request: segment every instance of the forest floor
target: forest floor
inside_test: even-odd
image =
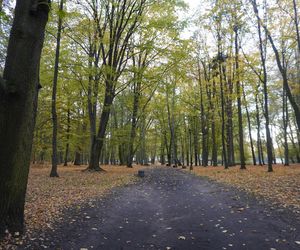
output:
[[[179,249],[225,250],[229,249],[240,250],[244,249],[293,250],[300,249],[300,221],[289,208],[283,209],[229,185],[219,183],[208,178],[199,176],[168,167],[146,169],[146,176],[133,184],[112,189],[109,195],[93,199],[79,207],[74,206],[64,211],[62,220],[44,230],[32,234],[30,238],[26,238],[19,249],[76,249],[80,250],[95,249]],[[61,186],[56,189],[64,188]]]
[[[298,218],[300,218],[300,164],[292,164],[289,166],[285,166],[278,164],[273,165],[274,172],[268,173],[267,170],[267,166],[247,166],[247,170],[240,170],[239,166],[231,167],[227,170],[224,170],[224,167],[194,167],[194,174],[201,176],[205,176],[217,182],[228,184],[248,193],[253,194],[261,199],[264,199],[275,206],[278,206],[284,208],[288,208],[293,211]]]
[[[25,210],[26,224],[26,234],[22,236],[16,235],[0,245],[0,249],[76,249],[80,250],[93,249],[220,249],[268,249],[273,250],[300,249],[300,211],[299,207],[300,191],[300,166],[274,166],[274,173],[267,173],[265,167],[248,166],[246,171],[242,171],[235,167],[225,170],[221,167],[194,167],[194,171],[174,169],[167,167],[149,167],[146,171],[146,177],[142,179],[135,176],[140,166],[129,169],[123,166],[103,166],[106,172],[100,173],[82,172],[87,166],[78,166],[59,167],[60,178],[49,178],[50,166],[32,166],[30,171]]]
[[[64,211],[69,208],[74,206],[79,209],[84,204],[88,204],[99,198],[109,194],[110,190],[113,188],[134,183],[137,179],[134,175],[141,166],[135,166],[135,168],[127,168],[123,166],[101,166],[106,172],[92,172],[84,171],[88,166],[78,166],[70,165],[65,167],[60,165],[58,168],[59,178],[49,178],[51,166],[48,164],[32,165],[30,169],[25,206],[25,216],[26,234],[20,238],[18,232],[14,237],[8,234],[5,242],[0,243],[0,249],[6,249],[10,243],[14,245],[22,245],[24,238],[30,238],[34,232],[43,230],[52,229],[53,225],[58,223],[64,219]]]

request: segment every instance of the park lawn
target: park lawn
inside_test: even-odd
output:
[[[279,165],[273,165],[274,172],[268,174],[266,166],[247,166],[247,170],[240,170],[239,166],[231,167],[227,170],[222,167],[194,167],[194,174],[207,177],[215,181],[233,186],[259,197],[267,200],[277,206],[284,208],[288,207],[295,213],[300,216],[300,164],[291,164],[291,166],[285,166],[277,164]]]
[[[42,230],[48,228],[52,228],[54,222],[62,221],[63,217],[63,210],[72,207],[76,207],[80,208],[81,204],[88,204],[93,206],[93,200],[108,194],[111,189],[117,187],[133,183],[138,179],[134,175],[141,166],[136,166],[133,168],[128,168],[125,166],[101,166],[106,172],[93,172],[83,171],[88,166],[69,166],[65,167],[61,166],[58,167],[59,178],[49,178],[50,169],[50,165],[33,165],[30,170],[26,197],[25,210],[25,220],[26,230],[29,235],[31,231]]]

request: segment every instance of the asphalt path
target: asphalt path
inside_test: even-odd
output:
[[[26,243],[22,248],[31,249],[76,249],[80,250],[93,249],[175,249],[190,250],[197,249],[204,250],[225,249],[240,250],[246,249],[261,250],[273,250],[300,249],[300,223],[293,214],[286,209],[281,209],[274,207],[267,203],[231,187],[219,184],[204,178],[177,169],[167,168],[146,169],[145,177],[135,184],[115,189],[105,198],[91,201],[82,207],[73,208],[65,212],[64,221],[58,224],[53,231],[45,232],[32,241]]]

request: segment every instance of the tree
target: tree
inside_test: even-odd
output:
[[[139,20],[144,10],[146,2],[145,0],[141,0],[137,1],[107,1],[105,4],[105,15],[103,23],[98,19],[97,26],[99,33],[100,46],[102,55],[103,70],[105,85],[105,95],[97,133],[93,138],[91,148],[88,170],[96,171],[100,171],[101,169],[99,165],[100,153],[104,144],[104,140],[113,102],[116,92],[116,85],[118,80],[123,72],[128,59],[127,54],[130,39],[136,30],[139,23]]]
[[[0,187],[1,191],[0,210],[0,235],[6,230],[23,232],[25,196],[28,176],[32,143],[36,112],[39,83],[39,67],[41,52],[43,46],[45,26],[47,22],[50,8],[48,0],[37,1],[25,0],[17,0],[16,5],[14,19],[10,36],[3,76],[0,80],[0,169]]]
[[[58,18],[58,24],[56,40],[56,52],[55,56],[54,75],[53,79],[52,96],[52,120],[53,124],[52,139],[52,166],[51,170],[50,177],[59,177],[58,173],[57,172],[57,118],[56,103],[57,93],[58,73],[59,67],[60,45],[61,41],[62,23],[62,19],[64,0],[60,0]]]
[[[240,47],[238,38],[239,38],[239,29],[240,24],[238,19],[235,15],[235,21],[234,25],[235,41],[235,71],[236,85],[238,112],[238,119],[239,141],[240,161],[240,169],[246,169],[245,157],[244,150],[244,143],[243,122],[242,113],[241,92],[240,72],[239,53],[239,49]]]
[[[259,25],[263,28],[270,43],[275,56],[276,62],[283,79],[283,85],[285,89],[286,93],[287,96],[290,102],[292,107],[293,107],[296,118],[296,122],[299,130],[300,124],[300,109],[291,91],[291,89],[289,85],[288,74],[281,57],[280,58],[280,53],[275,43],[273,36],[268,28],[263,22],[259,15],[258,9],[257,7],[256,0],[251,0]],[[296,30],[298,31],[297,33],[297,37],[298,39],[299,32],[297,28]],[[295,18],[296,25],[298,23],[297,18]]]
[[[263,71],[263,75],[261,79],[262,83],[263,83],[264,103],[264,114],[266,122],[266,128],[267,146],[268,168],[268,172],[272,172],[273,171],[272,164],[273,160],[272,145],[270,130],[269,125],[270,124],[269,119],[269,107],[267,78],[266,57],[266,48],[264,48],[264,44],[262,35],[261,26],[262,26],[258,11],[257,7],[256,0],[253,0],[252,3],[255,15],[256,15],[257,21],[257,30],[259,38],[259,44],[261,60],[261,63]],[[265,30],[268,37],[269,37],[269,35],[266,26],[263,26]]]

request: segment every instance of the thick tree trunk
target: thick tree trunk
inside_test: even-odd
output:
[[[229,166],[234,166],[235,164],[234,144],[233,139],[233,109],[232,105],[233,91],[233,85],[231,77],[231,73],[230,72],[230,76],[227,80],[227,74],[226,65],[225,63],[222,67],[223,81],[227,84],[223,84],[224,102],[226,113],[226,127],[225,125],[226,133],[226,137],[227,157],[227,161]],[[222,55],[222,52],[218,53]]]
[[[75,153],[74,165],[76,166],[80,166],[82,163],[82,156],[80,152],[80,149],[78,149]]]
[[[7,229],[12,232],[17,231],[22,232],[24,219],[24,206],[30,159],[35,121],[39,83],[39,67],[41,52],[43,44],[45,27],[48,17],[49,8],[48,1],[40,1],[36,8],[32,10],[32,1],[28,0],[17,0],[14,19],[8,46],[7,55],[3,78],[0,78],[0,182],[1,197],[0,202],[0,236]]]
[[[96,128],[97,110],[98,90],[99,81],[99,77],[97,74],[94,78],[92,74],[93,70],[93,61],[91,60],[95,59],[94,64],[97,69],[98,67],[98,58],[96,57],[93,44],[90,44],[89,51],[89,62],[88,62],[90,73],[89,72],[88,83],[88,113],[89,117],[90,133],[90,151],[92,148],[92,144],[95,139],[96,135]]]
[[[104,101],[103,105],[103,109],[101,114],[99,127],[97,136],[93,139],[90,155],[89,165],[87,169],[87,170],[94,171],[103,171],[103,169],[101,169],[99,164],[100,154],[102,150],[104,143],[106,128],[109,120],[110,112],[114,96],[114,93],[112,88],[112,84],[110,80],[107,80],[106,85],[106,89]]]
[[[53,125],[52,138],[52,166],[50,174],[50,177],[59,177],[57,170],[57,119],[56,105],[57,93],[57,89],[58,75],[59,67],[60,45],[61,40],[62,22],[62,15],[59,15],[56,45],[55,63],[54,68],[53,88],[52,91],[52,121]],[[63,11],[63,6],[64,0],[60,0],[60,4],[59,11]]]

